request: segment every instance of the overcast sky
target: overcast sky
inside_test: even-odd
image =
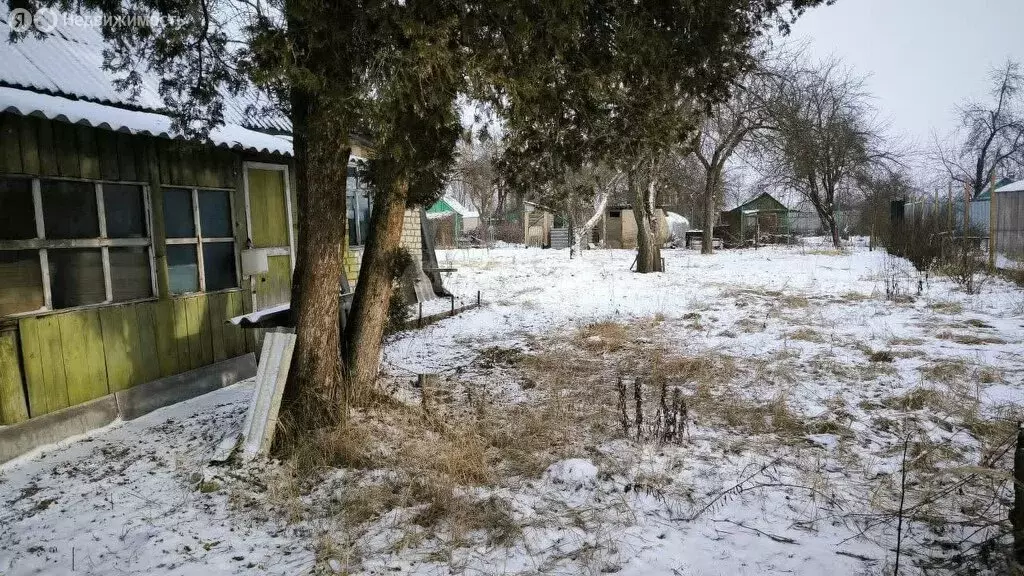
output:
[[[868,76],[868,88],[874,94],[881,117],[890,122],[893,130],[915,139],[920,144],[930,144],[933,129],[943,134],[955,125],[954,105],[967,98],[981,98],[986,94],[988,70],[1010,57],[1024,61],[1024,0],[838,0],[835,5],[810,9],[793,28],[793,40],[806,40],[812,53],[817,58],[837,56],[859,73]]]

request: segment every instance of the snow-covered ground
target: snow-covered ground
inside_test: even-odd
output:
[[[365,441],[385,454],[363,458],[357,469],[319,470],[315,481],[280,462],[215,465],[208,460],[222,438],[238,431],[252,387],[245,383],[46,449],[0,467],[0,574],[297,574],[301,573],[536,574],[892,574],[901,470],[908,469],[901,574],[945,561],[951,574],[984,549],[984,519],[1005,520],[1006,437],[1024,399],[1024,293],[1007,282],[990,280],[980,295],[966,295],[945,278],[919,278],[906,263],[860,246],[840,254],[822,247],[773,247],[703,256],[690,251],[664,250],[666,274],[631,274],[631,251],[594,250],[571,262],[566,251],[513,248],[439,253],[440,266],[459,269],[444,279],[449,290],[470,301],[480,290],[485,305],[420,330],[394,335],[385,350],[386,388],[408,408],[362,409],[355,420],[366,427]],[[671,439],[653,431],[661,387],[685,400],[685,432]],[[642,438],[624,434],[617,397],[621,378],[627,419],[636,420],[634,386],[644,391]],[[436,373],[428,399],[409,381],[419,373]],[[409,495],[408,485],[431,487],[431,496]],[[900,295],[885,297],[895,278]]]

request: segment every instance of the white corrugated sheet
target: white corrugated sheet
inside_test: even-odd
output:
[[[49,117],[55,106],[68,107],[61,102],[78,102],[84,105],[72,107],[80,122],[92,125],[109,124],[113,129],[167,136],[170,122],[165,113],[167,108],[159,94],[160,75],[140,69],[141,83],[138,97],[117,90],[115,83],[118,75],[103,69],[103,52],[105,45],[100,28],[92,25],[75,25],[59,16],[56,29],[39,38],[34,32],[16,42],[9,41],[10,28],[7,22],[9,10],[6,2],[0,4],[0,85],[19,90],[23,95],[6,94],[4,104],[22,113],[35,113]],[[253,88],[240,95],[226,95],[224,115],[226,126],[217,130],[216,144],[255,150],[264,150],[292,154],[290,141],[261,132],[291,133],[290,119],[280,114],[266,113],[267,98]],[[33,94],[41,98],[34,103],[28,101]],[[112,114],[121,119],[112,121]]]
[[[7,87],[0,87],[0,111],[29,116],[33,116],[116,131],[167,138],[176,138],[171,130],[171,119],[167,116],[155,113],[129,110],[82,100],[75,100]],[[293,146],[289,138],[267,134],[230,124],[216,128],[210,133],[209,138],[215,145],[234,149],[291,155]]]
[[[467,207],[450,195],[445,195],[443,198],[444,202],[448,204],[455,212],[466,218],[479,217],[479,211],[472,210]]]
[[[996,189],[997,193],[1008,192],[1019,192],[1024,191],[1024,180],[1020,180]]]

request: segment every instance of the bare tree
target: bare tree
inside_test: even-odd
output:
[[[570,182],[559,204],[567,218],[573,237],[573,242],[570,248],[570,259],[580,254],[584,243],[590,236],[591,231],[603,215],[610,198],[616,190],[620,189],[624,181],[624,174],[610,167],[588,165],[566,177]]]
[[[853,189],[856,176],[865,169],[894,159],[895,155],[886,151],[882,127],[876,124],[863,81],[844,68],[834,59],[817,66],[797,71],[783,85],[779,100],[772,108],[773,129],[769,135],[758,139],[758,148],[761,155],[760,167],[766,184],[777,186],[797,192],[815,208],[824,229],[829,231],[833,245],[838,248],[841,244],[837,216],[838,194]]]
[[[934,146],[934,156],[942,164],[952,180],[967,184],[974,195],[979,194],[997,172],[1004,174],[1020,168],[1024,162],[1024,99],[1022,95],[1024,80],[1020,62],[1009,60],[1002,66],[990,71],[991,91],[991,102],[968,102],[958,107],[960,126],[942,143],[936,136]]]
[[[755,133],[767,129],[771,124],[772,117],[771,110],[779,94],[780,87],[781,69],[773,70],[763,60],[739,79],[730,98],[712,107],[711,112],[702,124],[696,141],[693,146],[693,154],[703,169],[702,203],[703,217],[702,254],[712,254],[713,229],[723,197],[723,175],[727,164],[742,145]]]
[[[496,210],[498,201],[497,186],[497,173],[495,162],[499,152],[499,144],[493,140],[487,139],[481,140],[470,137],[460,142],[458,159],[452,174],[451,187],[456,199],[465,204],[472,205],[480,213],[480,222],[485,223]]]

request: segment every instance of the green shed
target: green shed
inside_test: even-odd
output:
[[[790,210],[784,205],[768,193],[764,192],[748,200],[728,211],[722,213],[722,222],[727,226],[726,245],[732,247],[778,242],[789,238],[790,232]]]

